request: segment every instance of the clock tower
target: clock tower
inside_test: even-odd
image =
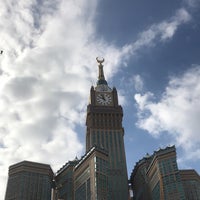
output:
[[[92,86],[90,92],[90,101],[87,107],[87,111],[86,124],[87,128],[86,135],[86,153],[94,146],[105,149],[108,153],[109,161],[108,175],[109,195],[109,199],[116,200],[124,200],[128,199],[128,182],[126,162],[125,152],[124,145],[124,130],[122,124],[123,112],[122,108],[118,103],[118,97],[116,88],[110,88],[107,83],[104,76],[103,66],[104,58],[97,58],[98,65],[99,69],[99,73],[97,83],[95,87]]]

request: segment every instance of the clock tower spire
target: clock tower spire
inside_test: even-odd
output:
[[[101,58],[97,57],[96,59],[99,64],[98,67],[99,65],[99,74],[98,78],[97,85],[107,85],[107,81],[105,79],[104,74],[103,67],[102,63],[104,62],[104,58]]]

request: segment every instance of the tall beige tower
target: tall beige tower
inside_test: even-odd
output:
[[[109,199],[116,200],[124,200],[128,199],[128,183],[126,161],[124,145],[124,130],[122,124],[123,112],[122,108],[118,103],[118,99],[117,90],[114,88],[110,88],[107,83],[104,76],[103,65],[104,59],[97,58],[98,65],[99,69],[99,73],[96,87],[92,86],[90,92],[90,102],[87,108],[87,113],[86,124],[87,128],[86,137],[86,152],[94,146],[101,148],[103,148],[108,151],[109,163],[108,175],[109,179]]]

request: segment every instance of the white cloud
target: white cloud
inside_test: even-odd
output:
[[[128,58],[130,55],[134,55],[139,49],[146,47],[150,47],[155,45],[157,43],[155,42],[161,41],[163,42],[173,37],[176,31],[179,26],[190,21],[191,19],[191,17],[187,10],[183,8],[177,10],[174,16],[173,16],[169,19],[161,22],[161,23],[151,25],[148,29],[139,34],[137,41],[131,44],[129,44],[123,47],[123,52]]]
[[[198,0],[184,0],[184,1],[189,7],[194,8],[196,7],[196,9],[199,5],[200,1]]]
[[[175,16],[173,17],[172,18],[170,21],[161,23],[160,25],[159,23],[159,28],[161,32],[161,40],[165,40],[171,38],[174,34],[179,25],[180,25],[187,22],[191,19],[191,17],[188,12],[184,9],[182,8],[177,11]]]
[[[137,74],[138,75],[134,75],[133,78],[133,83],[136,91],[140,91],[143,90],[144,85],[143,80],[141,76]]]
[[[135,94],[135,99],[137,103],[138,107],[138,116],[139,118],[137,123],[138,127],[146,130],[154,136],[158,136],[163,134],[163,132],[168,132],[172,137],[177,146],[181,146],[185,152],[185,159],[200,159],[198,152],[200,151],[200,141],[199,132],[200,126],[199,122],[200,116],[200,109],[199,105],[200,99],[200,66],[195,66],[197,67],[193,67],[180,76],[176,77],[171,77],[168,85],[160,100],[156,101],[152,99],[153,95],[152,93],[147,93],[143,95],[139,94]]]

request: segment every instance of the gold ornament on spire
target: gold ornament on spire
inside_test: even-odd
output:
[[[103,84],[107,85],[107,83],[104,76],[103,66],[102,63],[104,62],[104,58],[102,57],[96,57],[97,63],[99,63],[98,68],[99,66],[99,74],[98,78],[97,85]]]
[[[96,57],[97,62],[98,62],[101,66],[104,61],[104,58],[102,57]]]

